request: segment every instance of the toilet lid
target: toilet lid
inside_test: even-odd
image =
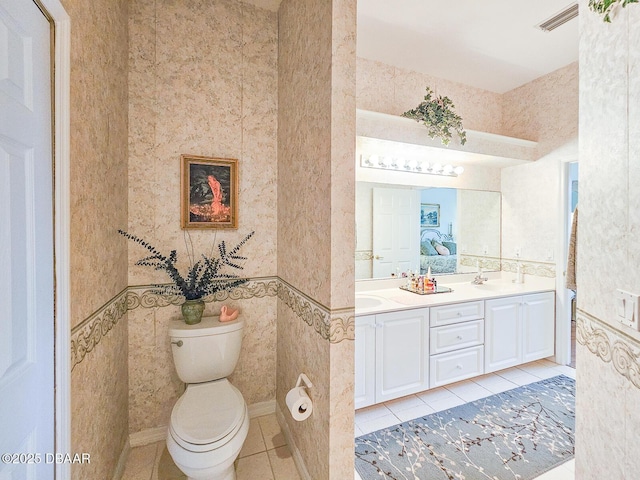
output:
[[[189,384],[185,393],[181,396],[172,410],[171,419],[171,426],[174,433],[183,441],[193,445],[203,445],[215,443],[236,430],[242,421],[245,410],[245,402],[239,391],[225,379],[201,384]]]

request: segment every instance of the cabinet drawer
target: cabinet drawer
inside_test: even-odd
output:
[[[484,342],[484,320],[475,320],[468,322],[460,323],[444,326],[432,328],[430,334],[430,351],[432,355],[451,351],[483,344]]]
[[[457,350],[452,352],[436,355],[430,357],[430,388],[436,387],[473,377],[484,373],[483,363],[484,355],[484,346],[478,346],[461,350]]]
[[[445,325],[484,318],[484,301],[479,301],[477,302],[468,302],[431,308],[430,321],[430,326],[433,327]]]

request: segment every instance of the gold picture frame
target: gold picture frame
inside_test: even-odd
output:
[[[183,229],[236,229],[238,225],[238,159],[208,157],[183,154],[181,158],[181,225]]]

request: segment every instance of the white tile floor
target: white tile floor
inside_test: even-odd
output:
[[[419,417],[523,385],[560,374],[575,378],[575,369],[543,360],[449,385],[356,411],[355,436],[361,435]],[[237,480],[299,480],[300,478],[275,416],[275,414],[251,419],[250,429],[237,463]],[[122,480],[178,480],[187,478],[174,465],[163,441],[153,444],[132,449]],[[540,476],[535,480],[574,480],[574,461],[572,460]],[[356,472],[354,480],[361,480]]]
[[[467,380],[366,408],[357,410],[355,416],[355,437],[359,436],[431,413],[443,410],[491,395],[561,374],[575,379],[575,369],[553,363],[547,360],[540,360],[534,362]],[[572,460],[540,476],[535,480],[574,480],[575,475],[574,470],[575,461]],[[356,472],[354,480],[362,480]]]
[[[236,465],[237,480],[300,480],[300,478],[276,418],[274,414],[251,419],[249,431]],[[186,476],[176,467],[167,451],[164,441],[132,449],[130,453],[122,480],[186,480]]]

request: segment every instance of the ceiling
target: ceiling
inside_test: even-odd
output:
[[[543,32],[535,26],[574,3],[569,0],[392,0],[358,0],[357,56],[417,71],[499,93],[503,93],[576,61],[578,57],[578,19],[574,19],[550,32]]]

